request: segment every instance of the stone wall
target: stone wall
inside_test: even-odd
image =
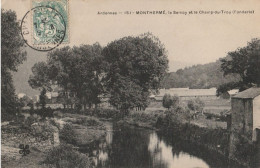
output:
[[[239,136],[243,136],[244,137],[250,141],[252,140],[253,120],[253,103],[252,99],[244,99],[232,98],[231,103],[232,110],[231,121],[231,126],[230,143],[229,156],[232,157],[234,156],[234,152],[236,151],[236,146],[239,141]]]

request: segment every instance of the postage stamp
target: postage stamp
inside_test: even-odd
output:
[[[32,3],[32,8],[38,7],[40,6],[44,7],[48,7],[54,9],[61,15],[62,15],[63,19],[64,19],[65,23],[67,29],[66,30],[65,36],[62,42],[63,43],[68,43],[69,41],[69,5],[68,0],[33,0]],[[33,24],[36,25],[40,24],[38,23],[39,17],[42,17],[40,13],[37,16],[37,14],[33,16]],[[39,27],[36,27],[34,26],[34,32],[37,32]],[[34,41],[35,45],[36,44],[40,42],[36,40],[40,38],[35,37],[37,38]],[[37,33],[36,34],[37,36]]]
[[[27,45],[36,50],[41,51],[49,51],[59,46],[60,44],[69,42],[69,31],[68,26],[69,22],[68,15],[68,0],[61,0],[49,1],[45,0],[41,1],[36,0],[32,2],[32,6],[31,10],[26,13],[22,20],[21,25],[21,32],[24,39]]]

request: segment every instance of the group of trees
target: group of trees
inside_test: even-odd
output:
[[[193,88],[207,88],[218,87],[217,94],[218,96],[225,92],[234,88],[240,89],[240,91],[244,90],[255,85],[259,85],[260,81],[260,39],[252,39],[245,47],[239,48],[236,50],[228,53],[226,57],[218,60],[216,62],[203,65],[195,65],[191,67],[180,69],[175,72],[171,72],[165,75],[165,77],[162,81],[162,88],[186,87]]]
[[[175,72],[171,72],[166,74],[165,77],[162,82],[162,88],[170,88],[187,87],[195,89],[205,89],[214,87],[218,87],[224,83],[228,83],[234,81],[239,81],[239,76],[235,74],[228,74],[227,76],[223,76],[223,73],[221,67],[221,62],[222,61],[218,60],[215,62],[202,65],[194,65],[190,67],[187,67],[183,69],[180,69]]]
[[[51,91],[53,85],[59,85],[63,96],[59,99],[65,104],[70,103],[75,104],[85,109],[87,105],[90,109],[93,105],[97,106],[100,102],[100,95],[106,95],[110,97],[110,103],[117,108],[127,111],[129,109],[136,107],[146,107],[148,104],[148,97],[150,92],[158,89],[161,81],[168,68],[168,63],[167,54],[165,49],[159,40],[150,33],[148,33],[135,37],[130,36],[113,41],[103,48],[97,43],[90,45],[82,45],[78,47],[65,47],[49,52],[47,62],[40,62],[35,64],[32,69],[33,74],[30,76],[29,83],[32,88]]]
[[[240,77],[238,82],[234,82],[225,83],[222,85],[220,85],[217,92],[219,93],[223,93],[234,88],[238,88],[241,92],[242,91],[253,86],[259,86],[260,84],[260,39],[255,38],[248,42],[247,46],[238,49],[234,51],[228,53],[227,57],[221,59],[221,68],[224,73],[224,76],[231,74],[236,74]]]
[[[26,53],[24,50],[24,41],[21,36],[19,30],[20,32],[19,24],[17,20],[16,13],[12,11],[6,11],[2,9],[1,12],[1,68],[1,109],[2,119],[5,119],[6,117],[14,115],[17,111],[17,107],[19,107],[19,103],[18,99],[15,94],[15,89],[13,85],[12,73],[17,71],[18,65],[22,63],[26,58]]]
[[[186,105],[180,103],[180,98],[176,95],[172,96],[169,94],[165,94],[163,97],[162,103],[163,107],[167,108],[169,110],[171,108],[175,108],[175,109],[179,107],[179,106],[183,106],[183,107]],[[202,112],[205,105],[205,103],[198,98],[196,99],[192,99],[187,101],[187,108],[192,111],[197,112]]]
[[[91,45],[82,45],[78,47],[65,47],[49,52],[47,62],[40,62],[35,64],[32,68],[33,73],[30,77],[28,82],[32,88],[37,89],[52,91],[52,86],[58,86],[61,88],[61,92],[58,97],[61,103],[66,105],[73,104],[82,104],[85,109],[87,105],[91,106],[94,104],[98,104],[99,102],[98,96],[102,93],[103,89],[101,82],[102,74],[103,74],[105,65],[103,64],[102,51],[102,47],[98,43]]]

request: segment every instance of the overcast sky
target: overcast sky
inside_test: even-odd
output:
[[[169,53],[170,62],[175,61],[185,61],[195,63],[206,63],[214,61],[219,58],[225,56],[227,52],[235,49],[240,46],[244,46],[252,38],[260,36],[260,5],[259,1],[223,0],[198,1],[198,0],[187,1],[175,0],[170,1],[148,0],[133,0],[129,1],[121,0],[97,0],[93,1],[85,0],[70,0],[70,27],[70,45],[91,44],[98,41],[101,45],[105,45],[111,41],[127,35],[136,35],[149,31],[158,36],[165,45]],[[110,16],[104,15],[97,15],[97,11],[135,11],[137,10],[173,10],[178,11],[201,10],[207,11],[212,10],[254,10],[254,14],[224,15],[226,14],[216,15],[155,15],[129,15],[131,16],[123,15]],[[3,9],[11,9],[16,11],[20,20],[30,8],[30,0],[2,0]]]
[[[138,35],[145,32],[151,32],[159,38],[164,44],[169,53],[168,57],[170,61],[170,71],[176,70],[175,66],[179,64],[189,65],[194,64],[202,64],[216,61],[218,58],[226,56],[227,52],[231,51],[244,46],[253,38],[260,37],[260,1],[224,0],[194,0],[190,1],[176,0],[128,0],[70,0],[69,4],[70,20],[69,24],[70,36],[70,45],[90,44],[98,42],[103,46],[112,41],[128,35]],[[98,11],[122,12],[127,11],[135,11],[139,10],[160,10],[181,11],[200,10],[207,11],[211,10],[215,11],[226,10],[230,11],[237,10],[254,10],[254,14],[246,14],[228,15],[224,14],[214,15],[140,15],[97,15]],[[15,10],[20,20],[30,8],[30,0],[2,0],[2,8]],[[38,56],[37,52],[34,52],[34,57]],[[42,52],[39,56],[46,56]]]

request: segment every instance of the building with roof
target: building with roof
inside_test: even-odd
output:
[[[238,143],[239,137],[243,137],[250,141],[256,141],[260,140],[260,137],[257,137],[257,133],[260,128],[260,88],[254,87],[241,92],[232,97],[231,98],[231,125],[230,146],[230,154],[234,153],[236,144]]]
[[[17,95],[18,99],[22,98],[27,95],[24,93],[20,93]]]
[[[257,128],[260,129],[260,88],[251,88],[239,93],[231,98],[231,109],[232,115],[231,124],[231,131],[237,131],[241,133],[245,133],[249,134],[249,138],[253,140],[256,140],[256,135],[255,131]]]
[[[230,97],[232,97],[239,93],[239,89],[231,89],[233,90],[229,90],[228,93]]]
[[[158,94],[153,97],[152,98],[156,101],[162,101],[163,97],[165,94],[169,94],[172,96],[177,96],[182,100],[189,100],[197,98],[199,98],[202,100],[208,100],[217,99],[216,92],[217,89],[216,88],[204,89],[198,89],[180,88],[172,88],[170,89],[160,89]],[[151,99],[151,96],[150,97]]]

